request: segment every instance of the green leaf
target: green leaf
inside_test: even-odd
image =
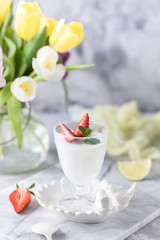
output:
[[[1,31],[0,42],[2,43],[4,37],[7,29],[9,25],[11,25],[12,20],[13,16],[12,11],[12,4],[11,7],[6,18],[4,23],[3,24]]]
[[[2,41],[1,46],[3,51],[3,55],[6,54],[4,55],[8,56],[8,53],[9,49],[5,41]]]
[[[14,42],[9,38],[8,37],[4,37],[4,39],[8,47],[10,52],[9,51],[10,57],[11,58],[13,58],[15,56],[16,50],[16,46]]]
[[[14,76],[15,70],[13,61],[10,59],[5,55],[3,55],[4,57],[4,61],[5,69],[3,74],[6,80],[9,81],[13,80],[14,78]]]
[[[12,40],[15,44],[18,49],[21,49],[22,47],[22,42],[23,42],[21,37],[15,32],[17,31],[15,31],[10,27],[8,27],[6,32],[6,36],[11,39],[12,39]]]
[[[69,66],[65,67],[66,71],[70,71],[79,70],[86,69],[94,66],[94,64],[88,64],[90,65],[85,65],[73,66]]]
[[[62,78],[63,89],[64,87],[65,101],[65,108],[67,112],[68,110],[69,102],[69,98],[67,85],[65,80],[63,79]]]
[[[22,146],[23,138],[22,121],[21,103],[21,102],[14,97],[12,95],[12,98],[11,96],[7,102],[7,110],[9,118],[12,124],[12,126],[17,138],[18,146],[19,150]]]
[[[0,91],[0,108],[5,104],[12,95],[11,90],[10,92],[10,87],[11,83],[9,83],[11,82],[7,83],[5,87]]]
[[[29,67],[28,71],[31,72],[32,60],[32,58],[36,57],[36,54],[38,50],[46,44],[47,38],[47,30],[45,26],[44,28],[40,29],[36,35],[35,36],[35,37],[28,41],[26,45],[23,50],[23,54],[27,63],[28,69]]]
[[[16,46],[14,42],[10,39],[8,37],[4,37],[4,40],[7,46],[8,46],[9,52],[9,57],[5,55],[4,54],[4,58],[5,64],[7,61],[8,65],[8,69],[6,66],[5,70],[4,75],[8,82],[9,81],[10,81],[14,79],[15,73],[15,63],[14,65],[16,50]]]
[[[17,49],[15,56],[15,77],[18,77],[22,76],[25,72],[27,68],[27,64],[21,50]]]
[[[16,188],[19,189],[19,186],[16,182]]]
[[[86,139],[82,141],[86,144],[93,145],[100,144],[100,140],[95,138],[89,138],[91,139]]]

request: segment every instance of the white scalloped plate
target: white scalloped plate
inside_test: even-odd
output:
[[[64,178],[62,178],[60,182],[54,181],[48,184],[39,187],[36,193],[36,198],[39,204],[43,207],[52,210],[54,210],[57,214],[66,219],[77,222],[90,223],[96,223],[101,222],[105,220],[110,216],[122,210],[127,207],[134,193],[136,183],[133,183],[130,189],[126,189],[121,186],[113,184],[109,184],[104,180],[100,182],[97,178],[90,185],[88,191],[89,189],[90,194],[95,195],[100,189],[104,189],[114,187],[114,188],[123,190],[125,196],[126,193],[127,197],[125,203],[118,206],[114,206],[109,210],[100,209],[100,210],[95,209],[94,205],[93,203],[89,203],[89,205],[84,207],[82,202],[82,205],[77,207],[77,206],[74,199],[74,203],[69,205],[69,206],[62,204],[61,203],[61,199],[65,196],[70,196],[70,197],[74,196],[75,191],[74,187],[69,181]]]

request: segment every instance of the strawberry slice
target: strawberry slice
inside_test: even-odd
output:
[[[74,139],[75,135],[73,132],[68,129],[65,125],[60,122],[58,122],[61,134],[67,136],[74,137],[72,138],[66,138],[65,136],[65,140],[68,142],[70,142]]]
[[[17,185],[16,183],[17,189],[12,192],[9,197],[10,201],[12,204],[16,213],[19,213],[24,210],[31,201],[31,194],[35,195],[34,194],[34,193],[30,191],[29,190],[29,189],[34,187],[35,185],[36,184],[32,184],[29,188],[23,189],[19,189],[18,183]]]
[[[80,121],[74,130],[74,132],[73,132],[76,136],[77,137],[84,137],[83,133],[80,131],[78,127],[81,126],[85,128],[87,130],[89,127],[89,116],[87,112]]]

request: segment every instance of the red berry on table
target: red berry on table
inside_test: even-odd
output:
[[[23,211],[31,201],[31,194],[33,194],[34,196],[34,193],[32,191],[28,190],[32,188],[36,185],[34,184],[33,184],[28,188],[22,189],[24,188],[20,189],[19,188],[18,184],[16,184],[17,189],[12,192],[9,197],[10,201],[12,204],[16,213],[19,213]]]
[[[81,126],[87,130],[89,127],[89,116],[87,112],[80,121],[74,130],[74,132],[73,132],[76,136],[77,137],[84,137],[83,133],[79,130],[79,126]]]
[[[75,136],[73,132],[66,127],[65,125],[60,122],[58,122],[61,134],[67,136],[69,136],[69,138],[64,137],[66,138],[65,139],[66,141],[71,142]]]

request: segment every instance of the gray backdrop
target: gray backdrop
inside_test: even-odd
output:
[[[120,104],[133,99],[137,100],[141,110],[146,111],[154,111],[160,108],[159,94],[160,92],[160,0],[36,0],[40,5],[45,16],[51,17],[57,20],[63,17],[66,18],[66,22],[75,20],[83,23],[85,36],[83,41],[78,48],[71,50],[71,58],[67,65],[72,65],[88,63],[95,63],[96,66],[92,69],[74,72],[71,72],[67,80],[70,96],[70,104],[80,104],[84,106],[92,106],[96,104]],[[38,91],[36,99],[33,103],[35,109],[45,111],[59,110],[64,108],[63,90],[61,83],[56,84],[52,83],[40,83],[38,87]],[[18,1],[14,0],[15,7]]]

